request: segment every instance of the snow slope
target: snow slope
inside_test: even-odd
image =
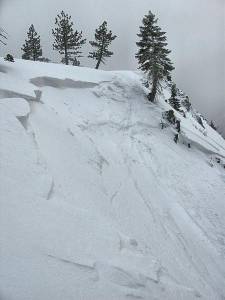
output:
[[[205,129],[195,120],[194,113],[187,113],[187,118],[176,112],[176,116],[181,120],[180,142],[176,145],[173,140],[175,129],[170,126],[161,131],[160,124],[162,113],[171,108],[164,100],[170,95],[167,89],[155,105],[147,102],[139,73],[98,71],[90,69],[18,60],[13,64],[0,60],[0,300],[69,300],[172,299],[225,299],[225,141],[203,121]],[[189,142],[192,148],[186,147]]]

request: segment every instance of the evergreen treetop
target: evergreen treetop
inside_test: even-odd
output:
[[[149,100],[154,101],[156,94],[160,91],[161,85],[161,81],[165,78],[169,78],[171,72],[174,68],[170,59],[168,56],[171,51],[167,49],[167,39],[165,34],[157,24],[158,20],[150,10],[149,13],[144,17],[142,22],[142,26],[140,26],[140,32],[137,36],[141,39],[136,43],[139,49],[136,55],[137,60],[138,58],[139,68],[145,73],[146,73],[150,84],[152,85],[151,93],[149,95]]]
[[[112,56],[113,52],[109,50],[109,47],[112,42],[117,36],[112,34],[111,30],[108,31],[107,25],[107,21],[104,21],[95,32],[95,41],[91,41],[89,42],[94,49],[93,51],[89,52],[89,58],[91,58],[95,60],[97,60],[96,69],[98,69],[101,63],[105,64],[105,59]]]
[[[23,59],[31,60],[35,61],[39,59],[38,58],[42,56],[42,50],[40,42],[40,36],[36,31],[33,24],[32,24],[29,29],[28,33],[27,34],[27,40],[25,40],[25,43],[21,49],[24,52],[22,56]]]
[[[70,16],[63,11],[61,11],[61,13],[56,16],[55,21],[56,28],[52,30],[52,33],[55,39],[53,45],[53,49],[58,51],[61,55],[65,55],[64,56],[61,61],[67,65],[71,62],[74,64],[74,60],[76,63],[76,65],[79,65],[79,61],[78,58],[82,57],[82,51],[80,50],[82,46],[86,43],[86,39],[83,38],[83,34],[82,32],[74,31],[73,26],[74,25],[72,21],[71,20],[71,16]]]

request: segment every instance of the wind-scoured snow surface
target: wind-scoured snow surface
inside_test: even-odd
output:
[[[192,299],[225,299],[225,141],[203,121],[205,130],[190,113],[184,118],[182,114],[176,113],[181,122],[181,132],[178,144],[173,141],[175,130],[170,126],[162,130],[160,124],[162,112],[172,108],[164,101],[170,96],[167,89],[155,105],[147,101],[139,73],[98,71],[90,69],[17,60],[14,64],[1,61],[0,67],[0,300],[102,300],[165,299],[169,300]],[[192,148],[186,147],[189,142]]]

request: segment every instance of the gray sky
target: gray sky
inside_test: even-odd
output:
[[[169,47],[172,51],[171,57],[175,65],[174,78],[178,86],[188,93],[196,107],[210,118],[216,117],[225,123],[225,14],[225,0],[219,0],[102,0],[0,0],[0,10],[1,26],[7,30],[9,36],[7,48],[0,47],[0,55],[10,52],[17,57],[21,57],[20,49],[24,41],[29,26],[32,22],[41,36],[45,56],[56,61],[60,59],[52,49],[52,40],[51,29],[54,25],[54,19],[57,13],[63,9],[72,16],[76,29],[83,30],[84,35],[88,40],[92,39],[94,30],[103,20],[107,20],[112,30],[118,37],[114,42],[113,47],[115,54],[107,63],[106,69],[137,69],[136,61],[134,57],[136,50],[136,35],[143,16],[150,10],[159,17],[159,25],[167,32]],[[91,60],[83,59],[82,64],[91,67],[95,65]],[[90,49],[88,44],[83,48],[86,55]]]

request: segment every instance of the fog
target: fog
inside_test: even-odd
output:
[[[76,29],[83,31],[85,37],[89,40],[93,38],[94,30],[103,20],[107,20],[111,29],[118,37],[114,42],[112,49],[116,54],[108,60],[105,69],[137,69],[137,64],[135,58],[137,34],[139,26],[144,15],[150,10],[159,17],[159,24],[167,33],[169,47],[172,51],[171,56],[176,69],[173,73],[173,77],[179,87],[189,94],[195,106],[210,119],[215,119],[225,127],[225,34],[224,30],[225,8],[224,0],[115,0],[39,0],[0,0],[0,14],[1,20],[0,25],[8,32],[8,43],[6,47],[0,46],[0,55],[2,56],[9,52],[16,57],[21,57],[21,47],[24,41],[29,25],[33,23],[41,38],[45,57],[55,61],[61,60],[52,48],[53,39],[50,31],[54,26],[54,18],[62,9],[71,14]],[[93,67],[95,62],[85,58],[81,60],[82,65]],[[84,55],[87,55],[90,49],[88,42],[84,49]]]

